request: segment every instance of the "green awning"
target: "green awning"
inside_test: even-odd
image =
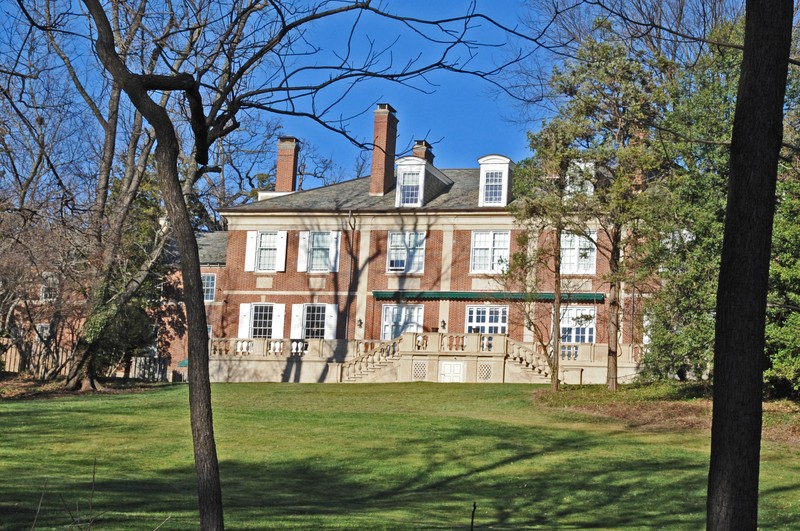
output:
[[[376,291],[372,292],[376,300],[388,300],[395,301],[412,300],[417,301],[438,300],[487,301],[523,301],[528,300],[544,302],[554,301],[555,295],[551,292],[530,293],[512,292],[451,291]],[[562,294],[562,301],[569,302],[579,302],[600,303],[604,302],[604,293],[568,293]]]
[[[184,359],[177,364],[177,367],[181,368],[188,367],[189,363],[189,361],[188,359]]]

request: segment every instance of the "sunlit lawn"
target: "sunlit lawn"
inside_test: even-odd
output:
[[[703,431],[633,431],[618,422],[538,406],[531,401],[531,386],[430,384],[348,385],[231,384],[214,386],[214,411],[228,528],[468,529],[474,504],[476,529],[565,528],[669,528],[699,529],[703,527],[709,436]],[[89,396],[0,402],[0,529],[62,528],[77,518],[95,518],[95,529],[191,529],[198,528],[186,386],[173,386],[138,394]],[[763,452],[760,527],[764,529],[800,529],[800,458],[795,449],[765,442]]]

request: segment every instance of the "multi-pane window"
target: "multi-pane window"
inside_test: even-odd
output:
[[[492,273],[500,273],[506,268],[509,257],[510,231],[476,231],[472,233],[472,245],[471,272]]]
[[[204,302],[213,302],[215,298],[216,280],[216,274],[202,274],[201,276]]]
[[[594,192],[594,186],[592,182],[595,168],[593,163],[576,162],[571,163],[565,177],[565,183],[564,192],[567,197],[572,197],[578,194],[582,194],[588,196],[592,196]]]
[[[507,333],[508,323],[508,306],[467,306],[467,312],[466,329],[467,333],[498,334],[503,334]]]
[[[50,324],[36,324],[35,326],[37,335],[36,338],[37,341],[45,341],[49,340],[50,336],[50,330],[51,332]]]
[[[276,271],[278,247],[278,232],[259,232],[258,237],[256,251],[256,271]]]
[[[406,332],[421,332],[423,323],[423,305],[385,305],[383,308],[382,331],[381,337],[385,340],[396,338]]]
[[[51,302],[56,300],[58,293],[57,287],[53,285],[47,284],[41,285],[40,294],[40,301],[45,302]]]
[[[419,172],[409,172],[401,174],[400,191],[400,206],[418,206],[420,201],[420,176]]]
[[[490,171],[485,173],[484,198],[484,204],[488,205],[493,204],[503,204],[503,199],[502,195],[503,187],[503,172],[497,171]]]
[[[252,305],[251,330],[251,338],[271,338],[272,336],[273,319],[274,315],[274,309],[272,305],[258,304]]]
[[[592,232],[586,236],[578,235],[567,233],[562,234],[561,239],[561,273],[568,274],[594,274],[596,267],[596,248],[593,242],[594,232]]]
[[[304,322],[303,339],[324,338],[325,334],[326,308],[325,304],[309,304],[304,306]]]
[[[330,241],[331,237],[330,232],[311,232],[309,235],[309,271],[316,272],[327,271],[331,271],[330,256]]]
[[[40,288],[40,302],[51,302],[56,300],[58,295],[58,283],[57,278],[54,273],[47,272],[43,274],[43,282]]]
[[[561,341],[564,343],[595,343],[595,309],[590,307],[570,307],[562,310],[561,325]]]
[[[425,243],[425,232],[389,232],[389,239],[388,266],[388,271],[393,272],[417,273],[423,271],[424,265]]]

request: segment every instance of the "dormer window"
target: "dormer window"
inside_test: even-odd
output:
[[[420,172],[406,172],[401,174],[400,191],[400,206],[420,206]]]
[[[594,163],[588,162],[572,161],[566,173],[564,192],[566,197],[573,197],[579,194],[591,197],[594,193],[594,185],[592,181],[594,177],[595,169]]]
[[[503,205],[503,172],[499,171],[486,172],[483,200],[485,205]]]
[[[479,203],[479,207],[506,207],[509,201],[511,172],[513,168],[513,163],[506,157],[499,155],[488,155],[478,160],[480,167],[480,180]]]
[[[444,192],[454,182],[431,164],[432,155],[427,158],[415,156],[408,156],[397,160],[397,181],[395,201],[395,206],[400,208],[405,207],[422,207],[434,198]]]

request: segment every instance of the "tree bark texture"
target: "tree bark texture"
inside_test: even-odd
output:
[[[758,485],[762,415],[762,364],[767,290],[778,159],[782,140],[783,110],[792,28],[792,2],[788,0],[747,0],[744,51],[734,119],[730,161],[730,177],[716,309],[712,432],[707,507],[707,526],[709,530],[757,529]]]
[[[96,379],[96,371],[94,365],[95,356],[93,346],[84,340],[79,340],[74,353],[74,362],[70,367],[64,386],[65,389],[73,391],[92,391],[101,389],[102,387]]]
[[[610,239],[609,268],[610,282],[608,302],[609,306],[608,327],[607,326],[608,340],[607,379],[607,387],[611,390],[617,390],[618,384],[618,362],[620,315],[620,274],[619,276],[621,248],[622,227],[615,224],[609,232]]]
[[[559,391],[560,384],[559,379],[561,341],[562,294],[561,255],[561,239],[564,229],[562,224],[557,223],[555,227],[553,256],[554,258],[554,292],[553,315],[553,336],[552,340],[553,348],[551,367],[551,390],[555,392]]]

